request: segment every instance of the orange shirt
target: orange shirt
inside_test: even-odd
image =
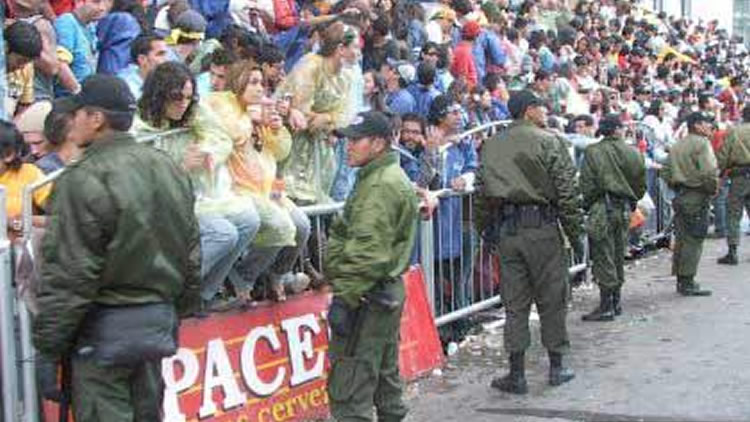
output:
[[[6,210],[8,218],[20,217],[22,211],[23,197],[23,191],[24,187],[41,179],[44,177],[44,173],[34,165],[24,163],[19,170],[8,170],[0,175],[0,185],[4,186],[6,190]],[[48,185],[34,192],[33,198],[34,204],[39,207],[43,207],[49,195],[52,185]]]

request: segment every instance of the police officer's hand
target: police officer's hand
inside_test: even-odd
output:
[[[327,320],[331,330],[336,336],[343,337],[348,337],[352,332],[354,321],[354,310],[345,302],[341,298],[334,296],[328,310]]]

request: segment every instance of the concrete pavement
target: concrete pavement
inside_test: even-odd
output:
[[[441,376],[431,376],[409,386],[410,421],[460,421],[527,422],[550,421],[622,422],[641,421],[664,422],[699,422],[750,421],[750,258],[750,237],[743,237],[746,246],[740,248],[741,265],[735,267],[719,266],[715,261],[726,249],[724,240],[707,240],[698,279],[703,286],[713,290],[713,296],[705,298],[687,298],[676,295],[674,278],[670,276],[671,252],[665,251],[629,265],[623,302],[624,314],[612,323],[583,323],[580,316],[595,306],[598,300],[597,289],[576,289],[568,321],[572,347],[568,362],[577,371],[577,378],[564,386],[553,388],[546,385],[547,359],[539,340],[538,322],[532,322],[533,345],[527,356],[527,374],[530,390],[528,395],[519,397],[499,392],[488,387],[492,377],[504,374],[507,370],[506,355],[502,348],[502,328],[492,329],[472,338],[448,363]]]

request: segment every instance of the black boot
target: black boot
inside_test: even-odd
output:
[[[491,383],[491,387],[507,393],[518,394],[526,394],[528,391],[527,382],[525,376],[525,371],[524,352],[518,353],[511,353],[509,358],[510,368],[510,373],[502,377],[493,379]]]
[[[613,294],[608,290],[600,288],[600,302],[598,307],[591,312],[582,316],[582,321],[613,321],[615,316],[613,305]]]
[[[723,257],[719,258],[717,261],[718,264],[729,265],[738,265],[737,249],[737,245],[730,245],[728,253]]]
[[[701,289],[699,284],[694,282],[693,277],[682,276],[678,276],[677,287],[677,292],[684,296],[711,296],[712,292],[709,290]]]
[[[557,386],[570,381],[575,377],[574,371],[571,369],[563,366],[561,353],[553,352],[549,352],[550,369],[549,372],[549,384],[552,386]]]
[[[615,289],[612,294],[612,298],[614,315],[619,317],[622,313],[621,300],[620,302],[621,296],[621,286]]]

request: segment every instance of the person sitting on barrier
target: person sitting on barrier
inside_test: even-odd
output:
[[[250,251],[242,260],[239,267],[243,282],[251,288],[262,273],[269,272],[269,292],[274,300],[285,300],[285,290],[295,293],[305,290],[310,280],[304,273],[292,274],[291,270],[310,234],[310,223],[308,217],[285,196],[283,174],[277,163],[286,159],[290,152],[292,140],[277,109],[278,103],[265,97],[264,78],[260,67],[252,61],[242,61],[230,66],[227,76],[227,91],[211,94],[203,101],[218,114],[223,132],[232,139],[234,147],[227,164],[233,185],[233,191],[242,197],[251,199],[259,213],[261,224]]]
[[[193,77],[185,65],[177,62],[168,62],[158,66],[146,77],[137,115],[132,131],[140,136],[157,135],[154,146],[166,152],[186,169],[191,176],[197,197],[196,208],[201,234],[202,258],[202,297],[208,310],[221,310],[224,304],[215,299],[233,266],[255,237],[260,225],[260,220],[253,203],[233,193],[227,162],[232,150],[232,141],[221,128],[216,114],[198,101]],[[237,277],[230,277],[235,290],[242,301],[250,301],[250,292],[246,284]],[[167,129],[184,129],[184,131],[159,139],[158,134]]]
[[[59,98],[53,104],[52,109],[46,117],[44,121],[44,136],[47,141],[53,147],[50,152],[35,163],[46,175],[63,168],[79,155],[80,151],[74,139],[69,136],[72,128],[73,112],[74,104],[67,98]]]
[[[28,149],[19,130],[11,123],[4,121],[0,121],[0,184],[5,188],[6,198],[6,213],[9,224],[8,230],[12,238],[21,235],[24,228],[22,216],[23,204],[23,191],[26,186],[44,178],[43,172],[33,164],[23,163],[22,158],[27,154]],[[33,196],[33,204],[37,210],[41,210],[45,206],[50,190],[47,186],[36,191]],[[38,226],[44,226],[44,217],[39,216],[33,218],[33,225]]]

